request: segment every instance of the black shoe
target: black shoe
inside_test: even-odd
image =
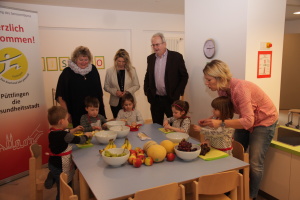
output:
[[[54,177],[53,177],[51,172],[49,172],[47,177],[44,183],[45,188],[47,189],[51,189],[53,186],[55,182],[55,181]]]

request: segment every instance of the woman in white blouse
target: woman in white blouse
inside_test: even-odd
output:
[[[131,64],[130,58],[128,52],[123,49],[119,49],[116,53],[114,60],[114,65],[108,69],[107,68],[104,86],[104,90],[110,94],[110,98],[109,102],[111,109],[114,118],[116,118],[120,109],[122,109],[121,102],[121,98],[125,93],[127,91],[133,95],[140,87],[138,77],[135,68]]]

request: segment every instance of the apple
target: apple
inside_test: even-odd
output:
[[[153,165],[153,158],[151,157],[146,157],[144,162],[146,166],[149,166]]]
[[[138,153],[137,158],[139,158],[143,161],[141,162],[144,163],[145,157],[145,155],[143,154],[139,154]]]
[[[128,151],[130,151],[130,155],[135,154],[136,154],[136,151],[132,149],[130,150]]]
[[[142,161],[141,158],[137,158],[133,159],[133,166],[137,168],[138,168],[142,165]]]
[[[167,161],[171,161],[169,162],[174,161],[175,157],[176,157],[174,153],[169,153],[166,155]]]
[[[130,155],[128,159],[128,163],[132,165],[133,164],[133,160],[137,158],[135,154],[131,155]]]
[[[138,153],[140,149],[141,150],[143,150],[139,147],[137,147],[133,150],[137,151],[135,152]]]

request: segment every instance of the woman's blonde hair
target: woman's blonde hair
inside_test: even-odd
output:
[[[125,68],[129,74],[129,75],[132,80],[132,73],[131,69],[134,68],[131,63],[129,54],[128,53],[125,49],[119,49],[116,53],[114,59],[114,66],[117,71],[117,59],[119,58],[123,58],[125,62]]]
[[[88,57],[89,61],[90,64],[92,60],[92,55],[90,51],[87,47],[81,46],[77,47],[73,52],[71,57],[71,61],[74,63],[76,63],[76,59],[77,60],[79,56]]]
[[[204,75],[212,76],[212,77],[216,78],[218,90],[220,89],[224,89],[228,87],[228,83],[229,83],[232,77],[232,75],[229,68],[227,64],[222,61],[218,60],[212,60],[211,62],[207,63],[204,69],[203,70]]]

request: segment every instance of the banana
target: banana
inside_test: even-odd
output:
[[[125,138],[124,144],[123,144],[121,148],[131,150],[132,146],[128,139],[129,138]]]
[[[110,148],[116,148],[117,147],[115,143],[114,142],[113,140],[111,144],[112,147]]]

